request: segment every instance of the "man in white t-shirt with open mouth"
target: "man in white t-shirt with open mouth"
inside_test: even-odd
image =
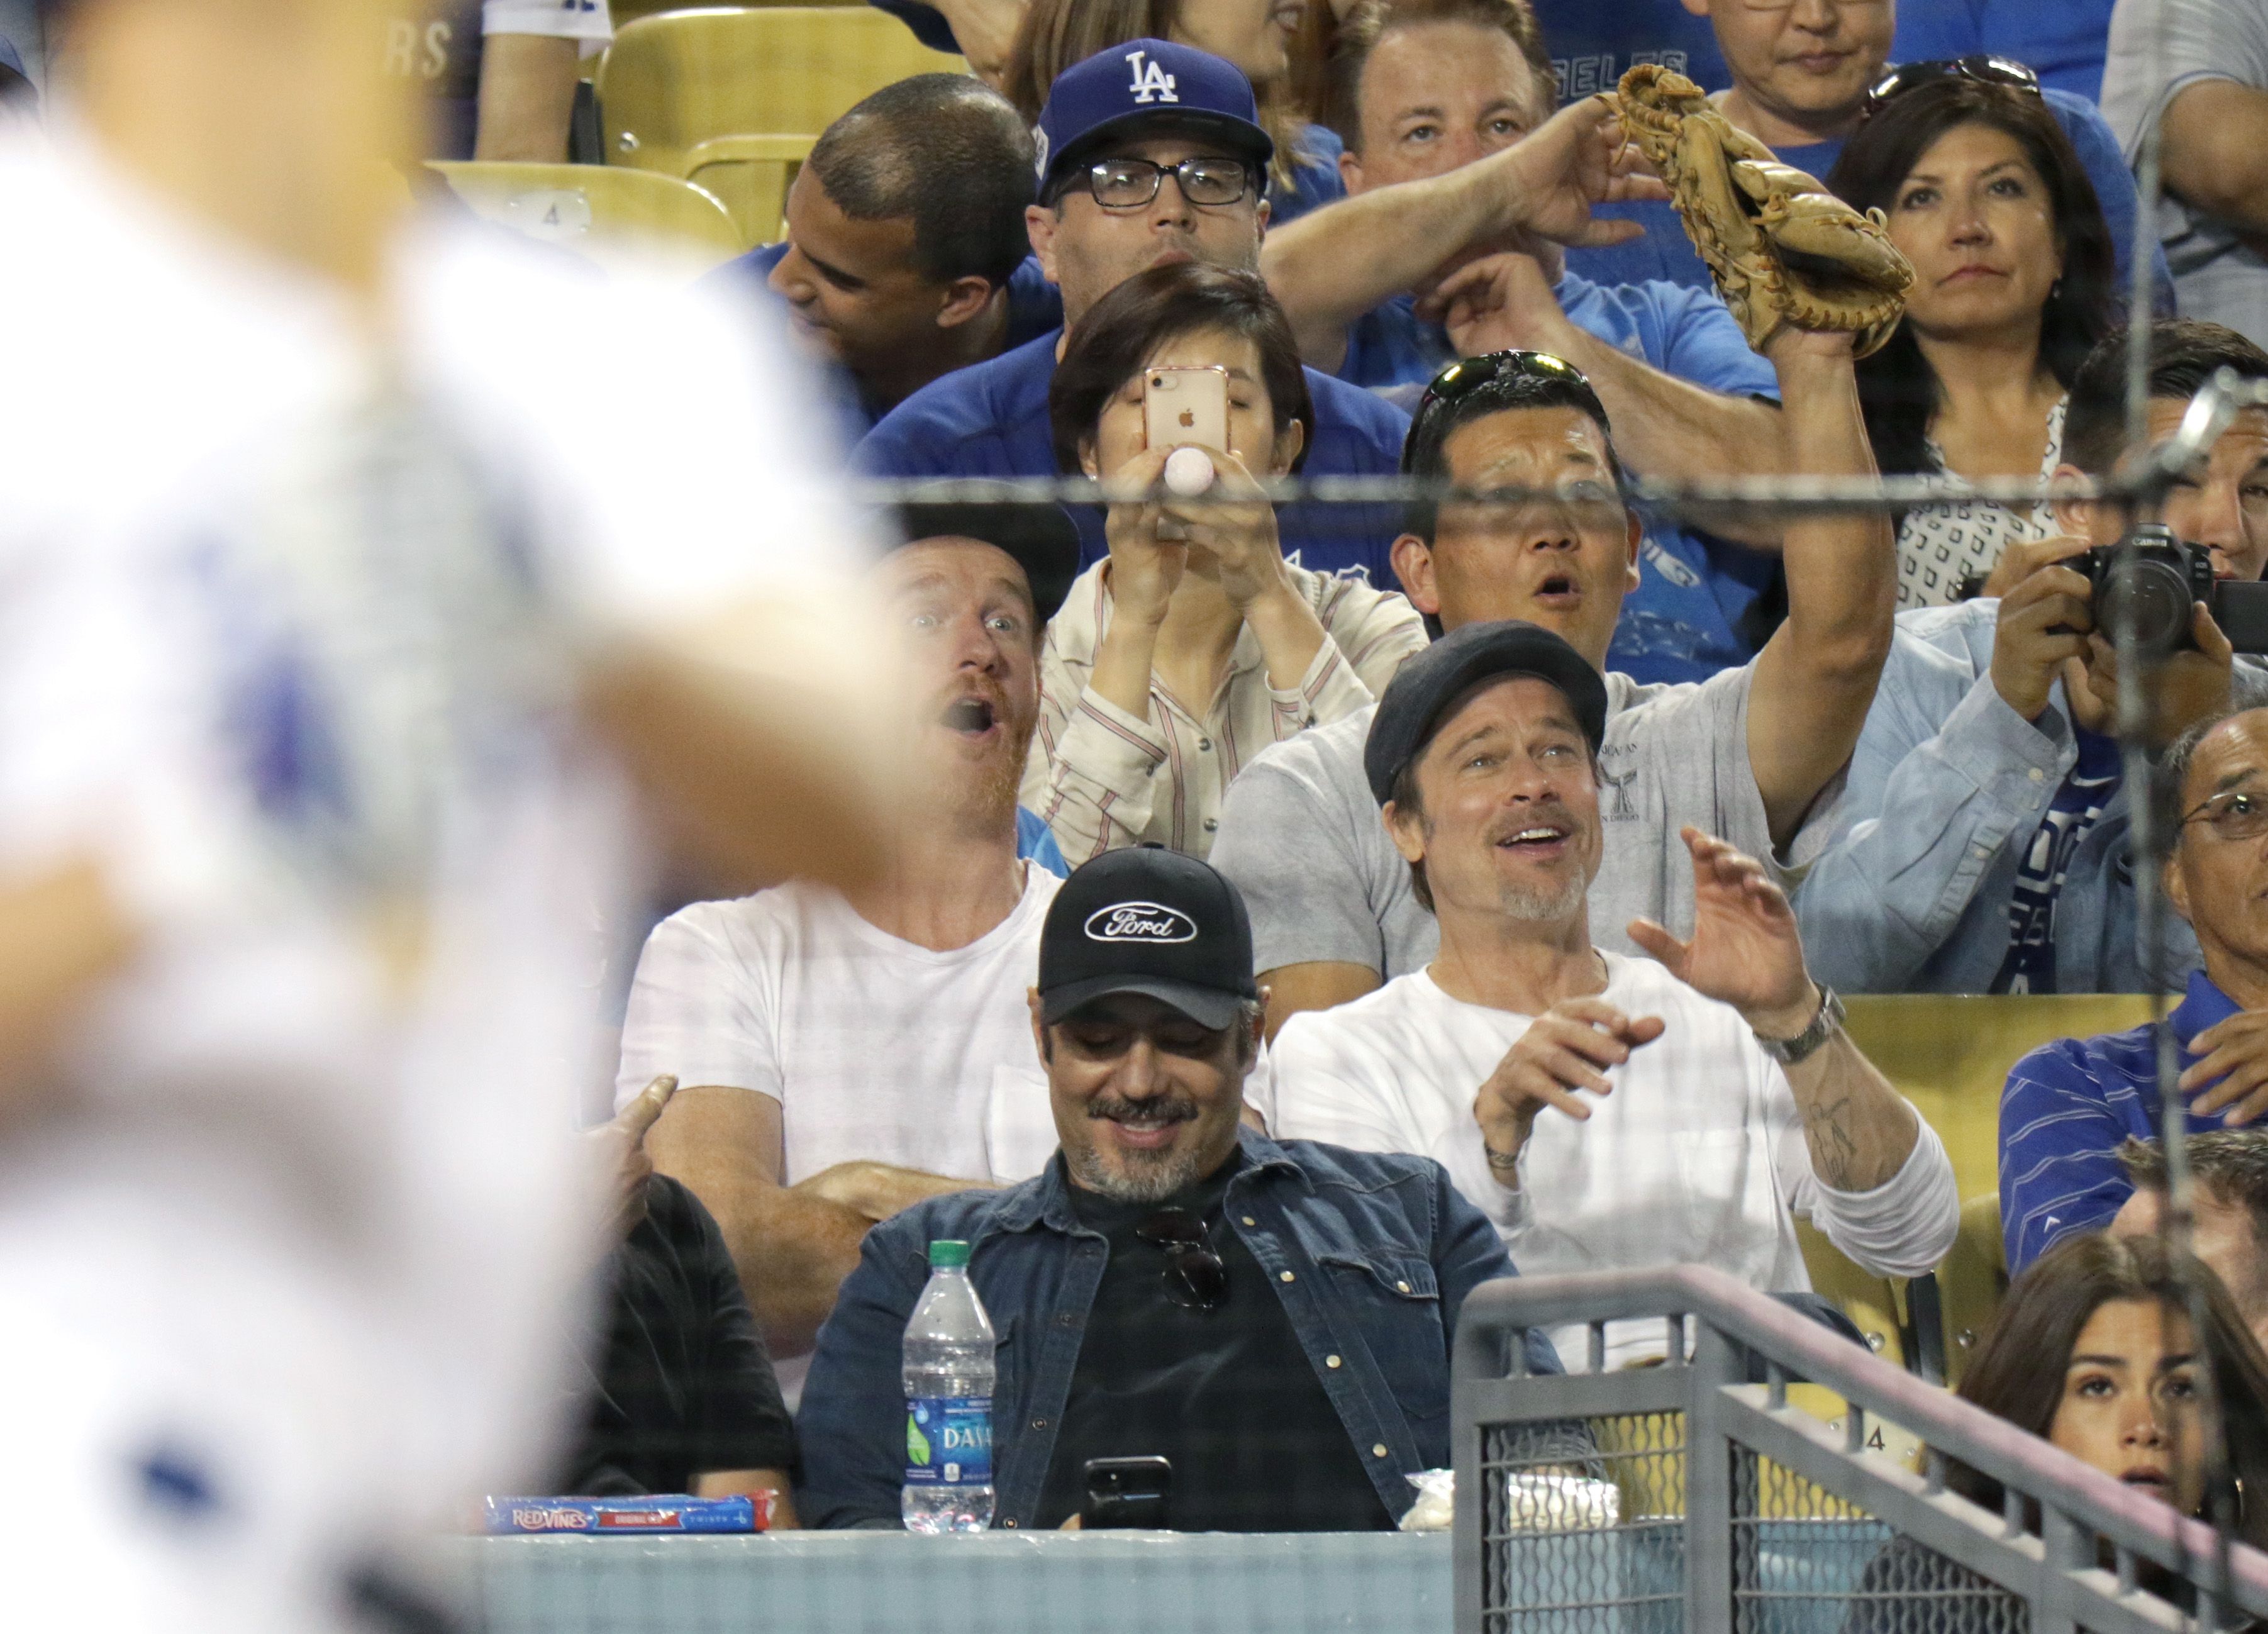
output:
[[[888,843],[885,875],[851,897],[803,881],[682,909],[655,930],[640,961],[624,1025],[616,1101],[624,1105],[659,1074],[674,1075],[682,1086],[648,1142],[659,1168],[691,1188],[718,1218],[787,1387],[799,1388],[802,1364],[870,1226],[930,1196],[1037,1175],[1057,1146],[1045,1076],[1032,1047],[1026,996],[1035,977],[1040,929],[1060,879],[1018,857],[1015,797],[1037,716],[1040,632],[1062,602],[1077,567],[1077,532],[1057,506],[908,507],[898,521],[911,541],[877,568],[881,599],[902,627],[910,655],[908,786],[923,791]]]
[[[1497,1226],[1526,1274],[1603,1271],[1694,1261],[1715,1265],[1769,1292],[1808,1290],[1792,1216],[1808,1215],[1843,1253],[1879,1275],[1918,1275],[1950,1248],[1958,1223],[1958,1192],[1940,1140],[1840,1029],[1840,1002],[1811,980],[1787,899],[1757,861],[1690,826],[1683,831],[1694,873],[1695,924],[1688,940],[1643,917],[1627,933],[1652,959],[1600,952],[1593,944],[1587,896],[1603,852],[1597,765],[1609,704],[1605,681],[1566,641],[1539,626],[1507,620],[1462,628],[1408,663],[1380,705],[1366,744],[1365,769],[1392,839],[1440,930],[1435,960],[1350,1005],[1292,1018],[1274,1043],[1268,1123],[1277,1136],[1433,1157]],[[1616,1323],[1607,1333],[1609,1365],[1638,1358],[1660,1343],[1659,1323]],[[1551,1336],[1574,1366],[1588,1348],[1577,1329]]]

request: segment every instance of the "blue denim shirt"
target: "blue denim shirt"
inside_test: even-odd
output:
[[[2078,754],[2060,681],[2038,721],[2026,722],[2002,700],[1990,676],[1999,601],[1981,600],[1897,615],[1893,646],[1855,750],[1833,835],[1796,889],[1794,906],[1815,977],[1846,992],[1985,992],[2008,952],[2010,902],[2021,854]],[[2123,784],[2076,849],[2057,901],[2053,930],[2058,991],[2133,992],[2176,988],[2198,958],[2192,932],[2170,913],[2155,958],[2146,962],[2136,950],[2136,902],[2128,851],[2130,791]],[[2235,685],[2239,704],[2259,703],[2268,680],[2256,665],[2239,659]]]
[[[898,1525],[905,1453],[902,1335],[928,1278],[927,1245],[935,1239],[968,1241],[971,1277],[995,1327],[998,1364],[993,1414],[996,1527],[1028,1528],[1042,1498],[1091,1308],[1108,1260],[1107,1239],[1076,1218],[1060,1154],[1039,1177],[1001,1191],[953,1194],[921,1203],[874,1227],[823,1329],[803,1393],[799,1425],[807,1479],[796,1501],[807,1526]],[[1240,1133],[1246,1161],[1227,1189],[1224,1215],[1268,1276],[1315,1372],[1389,1512],[1399,1516],[1416,1497],[1405,1476],[1449,1464],[1450,1343],[1464,1299],[1481,1283],[1514,1274],[1496,1231],[1430,1159],[1359,1152],[1311,1142],[1276,1142],[1248,1128]],[[1548,1339],[1532,1329],[1526,1339],[1531,1371],[1560,1371]]]

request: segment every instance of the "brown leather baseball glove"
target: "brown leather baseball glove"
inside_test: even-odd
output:
[[[1855,356],[1864,357],[1887,342],[1901,317],[1913,269],[1887,237],[1880,210],[1862,214],[1829,192],[1815,178],[1778,162],[1766,145],[1729,123],[1692,81],[1657,64],[1638,64],[1624,75],[1615,101],[1624,124],[1669,189],[1691,241],[1711,270],[1719,292],[1753,346],[1760,350],[1781,326],[1854,335]]]

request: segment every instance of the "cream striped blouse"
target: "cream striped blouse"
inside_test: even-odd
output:
[[[1210,852],[1228,782],[1262,749],[1311,726],[1336,721],[1374,702],[1403,660],[1427,643],[1420,615],[1400,593],[1379,591],[1360,577],[1335,577],[1289,565],[1293,585],[1316,614],[1327,637],[1297,690],[1271,688],[1258,639],[1248,627],[1240,631],[1226,678],[1201,710],[1172,696],[1152,675],[1147,718],[1136,718],[1094,693],[1086,684],[1112,607],[1101,562],[1080,575],[1047,632],[1041,661],[1042,711],[1022,782],[1021,802],[1048,821],[1070,864],[1076,866],[1108,850],[1148,841],[1202,857]]]

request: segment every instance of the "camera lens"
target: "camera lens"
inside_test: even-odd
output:
[[[2095,599],[2096,627],[2114,644],[2131,632],[2134,644],[2144,651],[2168,653],[2180,647],[2191,626],[2192,597],[2188,581],[2176,567],[2163,561],[2145,558],[2115,568]]]

